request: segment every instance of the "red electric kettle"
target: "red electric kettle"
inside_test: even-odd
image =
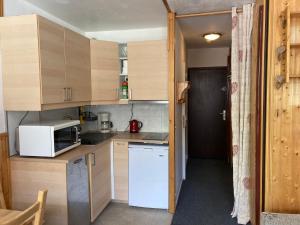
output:
[[[130,128],[130,133],[138,133],[143,126],[143,123],[141,121],[135,120],[131,120],[130,122],[129,120]]]

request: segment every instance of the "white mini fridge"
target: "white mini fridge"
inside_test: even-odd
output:
[[[168,209],[168,151],[169,149],[167,145],[156,145],[134,144],[130,144],[129,147],[129,204],[130,206],[150,208],[164,209]]]

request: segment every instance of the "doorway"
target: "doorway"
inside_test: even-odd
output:
[[[228,157],[227,140],[228,140],[227,129],[228,124],[226,115],[227,111],[228,96],[227,91],[228,90],[227,83],[228,71],[227,67],[211,67],[207,68],[190,68],[188,74],[188,78],[191,84],[191,89],[189,90],[188,101],[188,131],[189,129],[188,145],[189,157],[193,158],[214,159],[224,159]]]
[[[188,79],[191,85],[188,94],[188,154],[187,173],[178,202],[177,209],[173,219],[173,225],[203,224],[208,225],[220,224],[225,225],[237,225],[236,219],[232,219],[230,215],[234,204],[233,187],[232,183],[233,177],[231,164],[229,159],[231,150],[230,145],[230,130],[231,124],[229,119],[230,111],[230,100],[229,102],[230,90],[229,85],[230,73],[228,67],[222,66],[220,67],[212,67],[190,68],[188,71]]]

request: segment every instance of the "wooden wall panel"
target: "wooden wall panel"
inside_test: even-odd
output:
[[[2,188],[6,205],[7,208],[11,208],[11,185],[10,166],[8,144],[8,137],[7,133],[3,133],[1,134],[0,135],[0,177],[2,185]]]
[[[300,0],[277,0],[275,1],[270,1],[269,30],[268,63],[268,92],[267,121],[266,160],[265,185],[266,189],[265,198],[265,211],[283,213],[300,213],[300,146],[299,142],[300,122],[300,104],[299,100],[300,96],[300,78],[294,78],[290,77],[289,82],[284,84],[282,87],[277,89],[275,86],[275,76],[282,74],[282,64],[277,56],[276,49],[283,44],[283,32],[282,21],[279,17],[289,4],[291,12],[300,11]],[[290,72],[299,72],[300,63],[299,54],[300,48],[291,50],[291,63]],[[299,18],[291,19],[291,41],[300,41],[299,28],[300,30],[300,22]]]

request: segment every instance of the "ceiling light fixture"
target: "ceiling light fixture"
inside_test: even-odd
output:
[[[221,33],[206,33],[208,34],[204,34],[203,36],[206,40],[207,42],[211,42],[216,40],[220,38],[222,35]]]

